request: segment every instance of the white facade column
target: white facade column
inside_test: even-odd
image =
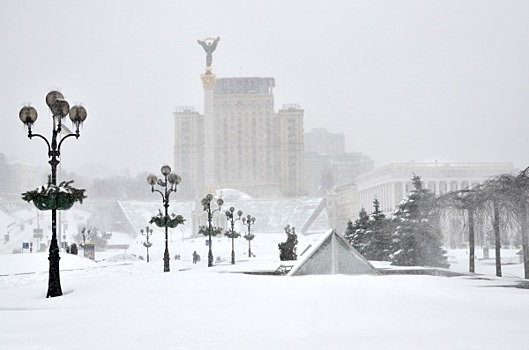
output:
[[[384,185],[384,205],[382,210],[383,212],[387,211],[389,204],[389,184],[387,183],[385,184]]]
[[[204,187],[203,191],[208,193],[215,190],[214,161],[215,163],[214,154],[214,97],[214,89],[217,78],[214,74],[204,74],[201,75],[204,91]]]
[[[392,212],[394,208],[395,210],[395,183],[393,182],[391,182],[389,186],[389,207]]]

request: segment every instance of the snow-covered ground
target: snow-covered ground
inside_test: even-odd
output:
[[[480,276],[446,277],[400,275],[384,276],[346,276],[342,275],[293,277],[243,274],[239,272],[272,269],[281,263],[277,258],[277,243],[285,239],[285,235],[257,237],[251,246],[256,258],[247,258],[247,241],[236,239],[237,265],[229,265],[230,241],[225,238],[214,239],[213,251],[221,260],[215,267],[207,268],[207,249],[203,238],[185,241],[174,239],[170,246],[170,255],[181,254],[181,260],[171,260],[171,272],[163,274],[163,239],[154,236],[155,246],[149,251],[153,261],[125,261],[111,258],[125,251],[96,252],[96,262],[77,256],[61,253],[61,282],[64,296],[46,300],[48,262],[46,253],[0,255],[0,290],[0,349],[355,349],[525,349],[529,343],[529,289],[513,288],[522,280],[511,276],[523,276],[523,266],[519,263],[502,266],[507,277],[495,278],[495,267],[479,259],[476,268]],[[466,250],[449,251],[452,269],[464,271],[468,269]],[[146,254],[139,238],[132,241],[127,253]],[[300,237],[299,252],[317,237]],[[195,265],[191,263],[191,254],[194,249],[202,256],[202,261]],[[516,250],[501,252],[506,256],[515,256]]]

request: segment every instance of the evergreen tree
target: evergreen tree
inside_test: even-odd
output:
[[[352,221],[350,220],[348,220],[346,228],[344,232],[344,236],[348,241],[352,243],[352,240],[354,235],[355,229]]]
[[[449,267],[441,241],[442,234],[439,219],[439,212],[436,207],[436,197],[432,192],[422,187],[422,183],[419,176],[414,175],[412,180],[414,188],[408,196],[399,205],[398,209],[394,215],[394,220],[396,225],[395,240],[398,249],[392,254],[391,259],[393,265],[408,266],[424,266]]]
[[[280,261],[291,260],[297,260],[297,255],[296,253],[298,240],[297,239],[297,235],[293,226],[291,229],[289,224],[284,228],[287,235],[287,240],[284,242],[278,244],[280,252]]]
[[[377,198],[373,202],[375,211],[370,216],[371,219],[368,223],[368,229],[365,235],[366,239],[366,243],[363,254],[366,259],[380,261],[389,261],[392,250],[392,233],[390,230],[389,220],[387,220],[384,214],[380,210],[380,204]]]
[[[350,220],[345,233],[345,236],[351,244],[359,253],[363,255],[365,251],[365,247],[367,243],[367,238],[366,233],[369,229],[369,216],[364,208],[360,208],[359,217],[353,224]]]

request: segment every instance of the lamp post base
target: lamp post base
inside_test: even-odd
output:
[[[59,261],[60,261],[59,250],[56,237],[54,237],[51,242],[49,250],[49,255],[48,259],[50,263],[49,268],[49,278],[47,296],[45,297],[50,298],[55,297],[63,295],[60,282]]]
[[[210,241],[210,246],[208,254],[208,267],[212,267],[213,265],[213,254],[211,248],[211,238]]]
[[[164,254],[164,272],[170,272],[170,267],[169,263],[170,259],[168,250],[166,247]]]
[[[213,255],[211,249],[208,253],[208,267],[212,267],[213,265]]]

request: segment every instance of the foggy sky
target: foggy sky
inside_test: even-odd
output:
[[[305,132],[317,127],[346,134],[346,150],[361,152],[374,159],[376,167],[395,162],[443,161],[464,162],[506,161],[524,169],[529,162],[529,1],[423,1],[214,1],[26,1],[4,0],[0,2],[0,121],[0,151],[11,159],[47,167],[46,146],[41,140],[27,138],[25,128],[18,118],[19,109],[29,101],[40,114],[33,131],[51,135],[51,119],[44,100],[48,90],[59,88],[71,105],[81,102],[89,112],[79,139],[66,140],[62,149],[62,168],[73,172],[93,169],[94,174],[104,175],[109,171],[132,175],[145,170],[158,173],[162,164],[173,164],[173,112],[176,106],[190,105],[203,112],[203,92],[199,75],[204,72],[205,54],[196,39],[220,36],[221,40],[213,56],[213,72],[219,77],[259,76],[276,78],[275,111],[286,103],[298,103],[305,111]]]

